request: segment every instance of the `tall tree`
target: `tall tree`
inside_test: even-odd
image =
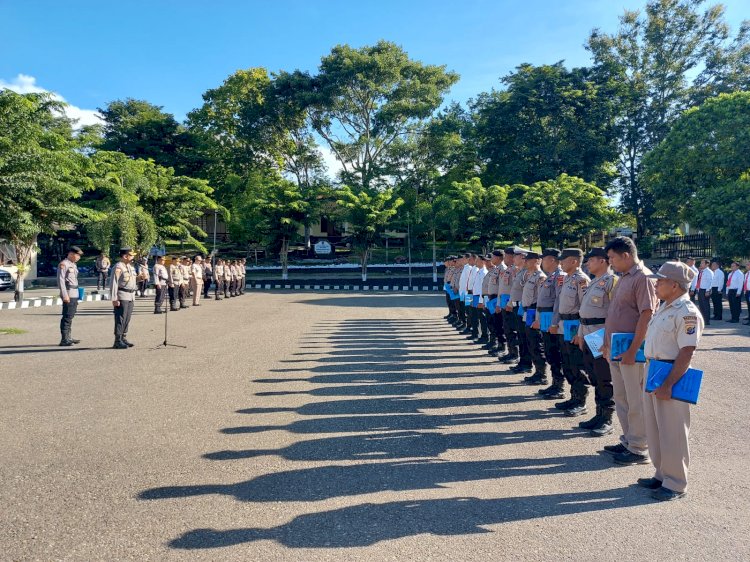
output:
[[[6,89],[0,91],[0,235],[7,237],[14,246],[17,254],[18,277],[16,287],[16,299],[22,298],[26,273],[40,233],[53,234],[61,226],[85,220],[91,213],[77,203],[86,184],[83,172],[86,162],[85,158],[76,148],[70,121],[62,117],[63,105],[44,94],[18,94]]]
[[[692,108],[679,117],[665,138],[644,160],[643,183],[657,203],[658,212],[673,224],[681,220],[690,223],[715,237],[719,249],[737,256],[750,252],[750,241],[747,236],[747,175],[750,170],[750,92],[738,92],[709,99],[701,106]]]
[[[339,211],[339,217],[342,221],[347,223],[347,231],[351,241],[352,247],[360,257],[362,276],[362,281],[367,281],[367,267],[371,250],[376,241],[398,209],[403,204],[403,200],[395,196],[393,189],[388,188],[372,193],[365,190],[355,191],[348,186],[344,186],[335,192]]]
[[[391,173],[389,163],[397,140],[403,140],[431,115],[440,105],[446,92],[458,79],[457,74],[445,70],[444,66],[425,65],[409,58],[405,51],[393,43],[381,41],[375,45],[355,49],[347,45],[338,46],[322,59],[318,75],[309,79],[310,101],[310,113],[314,129],[325,141],[342,166],[341,179],[346,185],[366,190],[385,188]]]
[[[616,101],[622,110],[619,126],[620,156],[616,184],[621,196],[621,207],[636,217],[638,237],[659,227],[654,215],[656,205],[653,196],[641,183],[642,157],[666,136],[675,118],[688,106],[696,87],[705,91],[707,86],[721,81],[733,59],[726,54],[744,52],[749,41],[746,24],[734,41],[728,44],[729,31],[724,19],[722,5],[711,6],[702,11],[705,0],[649,0],[644,12],[626,11],[620,19],[620,28],[613,36],[594,29],[586,45],[591,52],[598,71],[610,74],[620,85]],[[692,84],[689,75],[701,70],[701,66],[706,68],[702,81]]]
[[[480,95],[472,105],[476,120],[479,151],[486,164],[485,178],[488,182],[517,183],[530,184],[566,173],[606,185],[613,176],[613,162],[617,155],[615,119],[617,112],[612,93],[616,86],[609,77],[593,69],[581,68],[568,70],[559,62],[553,65],[536,66],[523,64],[502,80],[506,89]]]

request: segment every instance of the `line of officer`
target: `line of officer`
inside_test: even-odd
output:
[[[72,338],[72,323],[77,311],[79,297],[78,288],[78,270],[77,263],[84,252],[77,246],[71,246],[67,253],[67,257],[61,261],[58,267],[57,281],[60,297],[62,301],[62,315],[60,323],[61,340],[59,346],[70,346],[80,343],[80,340]]]
[[[524,382],[534,385],[547,385],[546,363],[542,346],[542,337],[539,328],[535,327],[536,322],[539,290],[546,280],[547,276],[541,269],[542,256],[538,253],[529,250],[524,257],[525,263],[526,279],[523,285],[521,303],[524,313],[520,324],[524,334],[528,351],[535,372],[529,376],[525,377]]]
[[[111,279],[110,298],[112,302],[114,314],[114,332],[115,340],[113,348],[118,349],[126,349],[134,346],[127,339],[128,329],[133,310],[135,293],[137,288],[137,274],[131,263],[135,255],[131,247],[125,247],[119,251],[120,261],[115,265]]]
[[[562,335],[550,332],[549,327],[545,326],[545,330],[541,330],[541,314],[547,314],[551,317],[554,311],[555,302],[559,295],[565,276],[559,265],[561,250],[554,248],[547,248],[542,251],[542,268],[547,276],[539,289],[537,299],[537,314],[533,327],[541,332],[545,360],[550,369],[552,381],[550,386],[539,390],[539,394],[542,398],[550,400],[559,400],[564,398],[564,384],[565,378],[562,367]]]

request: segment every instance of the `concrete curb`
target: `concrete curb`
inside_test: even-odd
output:
[[[377,285],[360,283],[358,284],[319,285],[311,284],[303,284],[291,282],[279,282],[281,283],[250,284],[246,285],[248,290],[275,290],[318,291],[338,291],[361,292],[385,292],[389,293],[400,292],[442,292],[442,287],[433,284],[416,286],[408,287],[410,286]]]
[[[62,306],[62,298],[54,296],[45,296],[43,297],[37,297],[29,299],[25,299],[20,302],[13,301],[0,303],[0,310],[10,310],[34,308],[45,306]],[[87,294],[84,298],[82,302],[93,302],[109,300],[109,293],[105,294]],[[155,289],[146,289],[146,296],[155,296]]]

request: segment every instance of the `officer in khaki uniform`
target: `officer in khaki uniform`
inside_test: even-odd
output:
[[[221,296],[224,290],[224,263],[223,259],[217,259],[214,268],[214,273],[215,296],[215,300],[222,300]]]
[[[224,264],[224,269],[223,267],[224,275],[224,297],[228,299],[231,295],[231,288],[233,277],[231,269],[231,263],[228,259]]]
[[[680,262],[666,262],[657,273],[648,276],[656,279],[656,296],[663,301],[649,322],[645,340],[645,353],[647,360],[658,360],[672,363],[672,368],[664,383],[652,393],[644,393],[644,415],[649,451],[655,470],[654,477],[637,481],[640,485],[653,490],[652,497],[663,502],[685,497],[688,469],[690,460],[688,443],[690,423],[690,407],[688,403],[671,399],[672,387],[684,374],[688,368],[704,328],[704,321],[697,307],[689,300],[688,287],[695,274],[689,267]]]
[[[528,350],[534,369],[534,373],[524,378],[524,382],[531,385],[547,385],[546,364],[542,347],[542,339],[540,329],[532,327],[536,320],[536,312],[539,290],[548,276],[541,269],[541,255],[530,250],[525,257],[525,267],[527,274],[527,278],[524,284],[521,302],[524,309],[524,315],[521,319]],[[528,325],[530,320],[532,325]]]
[[[190,267],[190,271],[191,275],[190,280],[190,284],[193,295],[193,306],[200,306],[200,301],[203,291],[203,277],[202,256],[199,255],[195,257],[195,262]]]
[[[583,352],[583,365],[595,390],[596,414],[592,419],[579,423],[579,427],[590,430],[592,436],[599,437],[610,434],[614,431],[612,421],[615,409],[611,372],[606,358],[602,356],[595,358],[583,337],[603,328],[607,317],[611,297],[617,281],[617,277],[609,266],[608,257],[603,247],[593,247],[585,256],[589,271],[594,277],[584,293],[579,311],[581,324],[575,341]]]
[[[245,294],[246,290],[246,261],[244,258],[238,261],[238,276],[239,280],[238,291],[240,295]]]
[[[448,310],[448,314],[444,318],[450,323],[455,317],[453,310],[453,304],[448,291],[449,283],[454,270],[453,261],[453,256],[447,256],[444,262],[444,290],[446,303]]]
[[[120,260],[116,265],[112,273],[110,297],[113,307],[115,324],[114,329],[115,340],[113,348],[118,349],[126,349],[134,345],[127,340],[128,329],[133,310],[135,293],[137,288],[137,276],[136,271],[132,264],[134,254],[131,248],[127,247],[120,250]]]
[[[588,393],[586,376],[583,371],[583,360],[582,353],[579,347],[571,341],[566,341],[564,337],[564,321],[580,320],[579,312],[584,293],[590,281],[589,277],[582,271],[583,253],[579,248],[566,248],[561,252],[561,262],[562,268],[566,275],[554,307],[551,332],[563,335],[561,351],[562,355],[563,371],[571,387],[571,399],[566,401],[554,404],[556,408],[563,410],[571,417],[587,414],[586,401]]]
[[[172,256],[170,261],[169,270],[168,290],[170,303],[170,311],[178,311],[177,301],[179,296],[179,291],[182,284],[182,270],[178,259],[176,256]]]
[[[186,256],[181,256],[179,264],[181,279],[178,292],[179,302],[179,307],[183,309],[190,308],[186,303],[187,300],[191,274],[190,270],[189,261]]]
[[[62,315],[60,323],[61,340],[59,346],[65,347],[80,343],[80,340],[72,338],[71,334],[72,328],[72,323],[77,311],[77,307],[79,299],[78,286],[78,270],[77,263],[84,252],[77,246],[71,246],[68,251],[67,256],[58,266],[57,279],[59,294],[62,301]]]
[[[507,299],[510,305],[510,295],[514,278],[519,269],[515,266],[515,256],[514,258],[515,247],[508,247],[504,249],[503,263],[506,268],[501,268],[501,271],[498,282],[498,307],[502,318],[501,322],[507,348],[507,353],[503,355],[498,354],[498,360],[502,363],[509,364],[515,361],[519,358],[519,353],[517,337],[512,317],[513,311],[506,306],[501,308],[500,306],[502,301]]]
[[[169,281],[169,274],[164,264],[164,256],[157,256],[153,271],[153,277],[156,294],[154,304],[155,305],[154,314],[161,314],[162,312],[161,308],[165,299],[165,291]]]
[[[527,250],[519,248],[514,248],[514,260],[515,272],[510,291],[510,300],[506,308],[512,313],[507,317],[512,324],[518,347],[519,362],[509,370],[514,373],[526,373],[532,371],[532,362],[525,335],[525,329],[522,317],[517,314],[520,308],[524,285],[529,274],[524,267]]]

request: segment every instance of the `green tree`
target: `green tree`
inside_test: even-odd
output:
[[[504,182],[529,184],[566,173],[604,184],[611,182],[617,151],[615,120],[617,112],[612,93],[615,86],[609,77],[593,69],[581,68],[568,70],[559,62],[553,65],[535,66],[525,63],[501,80],[507,89],[480,95],[472,105],[476,121],[476,131],[479,153],[487,164],[485,179],[490,182]]]
[[[644,12],[626,11],[620,19],[620,28],[613,36],[594,29],[586,45],[591,52],[599,72],[606,73],[620,84],[615,101],[622,111],[619,121],[620,155],[616,185],[620,193],[622,210],[636,217],[638,237],[660,227],[655,215],[656,203],[652,195],[641,182],[643,156],[665,137],[675,119],[689,104],[695,94],[710,92],[712,85],[731,83],[721,76],[733,73],[732,66],[736,61],[729,53],[745,52],[748,40],[747,25],[743,26],[734,41],[729,42],[729,31],[723,17],[723,6],[717,5],[700,11],[706,0],[649,0]],[[691,72],[703,78],[691,82]],[[742,61],[746,55],[738,55]]]
[[[21,299],[24,291],[24,279],[40,233],[53,234],[61,226],[86,220],[91,213],[77,203],[86,184],[83,174],[85,158],[76,148],[70,121],[62,117],[63,105],[44,94],[18,94],[6,89],[0,91],[0,235],[8,238],[15,248],[17,256],[18,275],[15,298]]]
[[[233,210],[234,221],[229,225],[234,239],[244,244],[258,243],[263,244],[272,251],[278,252],[282,270],[282,280],[288,279],[288,257],[290,245],[300,240],[299,231],[308,215],[309,204],[298,185],[277,175],[273,176],[254,174],[247,182]]]
[[[441,104],[445,93],[458,80],[458,76],[441,66],[426,65],[410,59],[404,50],[391,42],[381,41],[375,45],[355,49],[347,45],[336,46],[321,62],[319,73],[308,81],[310,116],[314,129],[325,141],[342,166],[341,179],[344,184],[366,190],[385,188],[392,171],[389,166],[396,141],[405,138],[430,116]]]
[[[741,233],[746,232],[747,210],[743,202],[747,181],[746,173],[750,170],[750,92],[738,92],[731,94],[722,94],[706,101],[703,105],[690,109],[680,116],[667,136],[644,160],[644,183],[657,204],[657,211],[673,224],[682,221],[688,222],[714,236],[719,246],[727,251],[734,251],[748,244]],[[732,209],[737,206],[740,216]],[[738,189],[735,197],[732,188]],[[733,255],[744,255],[740,252]]]
[[[581,239],[592,233],[612,227],[619,214],[611,207],[603,191],[593,184],[586,182],[582,179],[563,174],[554,179],[535,183],[528,187],[523,196],[523,210],[520,215],[520,221],[525,226],[527,236],[540,242],[542,247],[555,246],[559,247]]]
[[[122,153],[116,152],[101,151],[92,155],[88,175],[91,179],[90,192],[85,195],[85,205],[97,213],[86,223],[86,231],[89,239],[95,247],[108,254],[112,245],[133,247],[141,255],[147,254],[157,239],[157,230],[152,216],[145,211],[140,203],[139,194],[149,190],[148,180],[145,175],[144,161],[131,160]]]
[[[352,247],[359,255],[361,264],[362,276],[362,281],[367,281],[367,268],[370,252],[378,237],[385,229],[392,217],[397,213],[397,209],[403,204],[403,200],[395,196],[393,189],[389,188],[372,194],[365,190],[355,191],[348,186],[344,186],[336,192],[340,220],[347,222],[347,232],[350,238]]]
[[[464,234],[469,241],[476,242],[480,245],[482,253],[486,253],[492,250],[497,239],[506,237],[513,232],[513,218],[506,215],[510,186],[484,186],[479,178],[475,177],[466,182],[454,182],[452,193],[449,193],[449,199],[454,201],[452,211],[460,216],[464,227]]]

